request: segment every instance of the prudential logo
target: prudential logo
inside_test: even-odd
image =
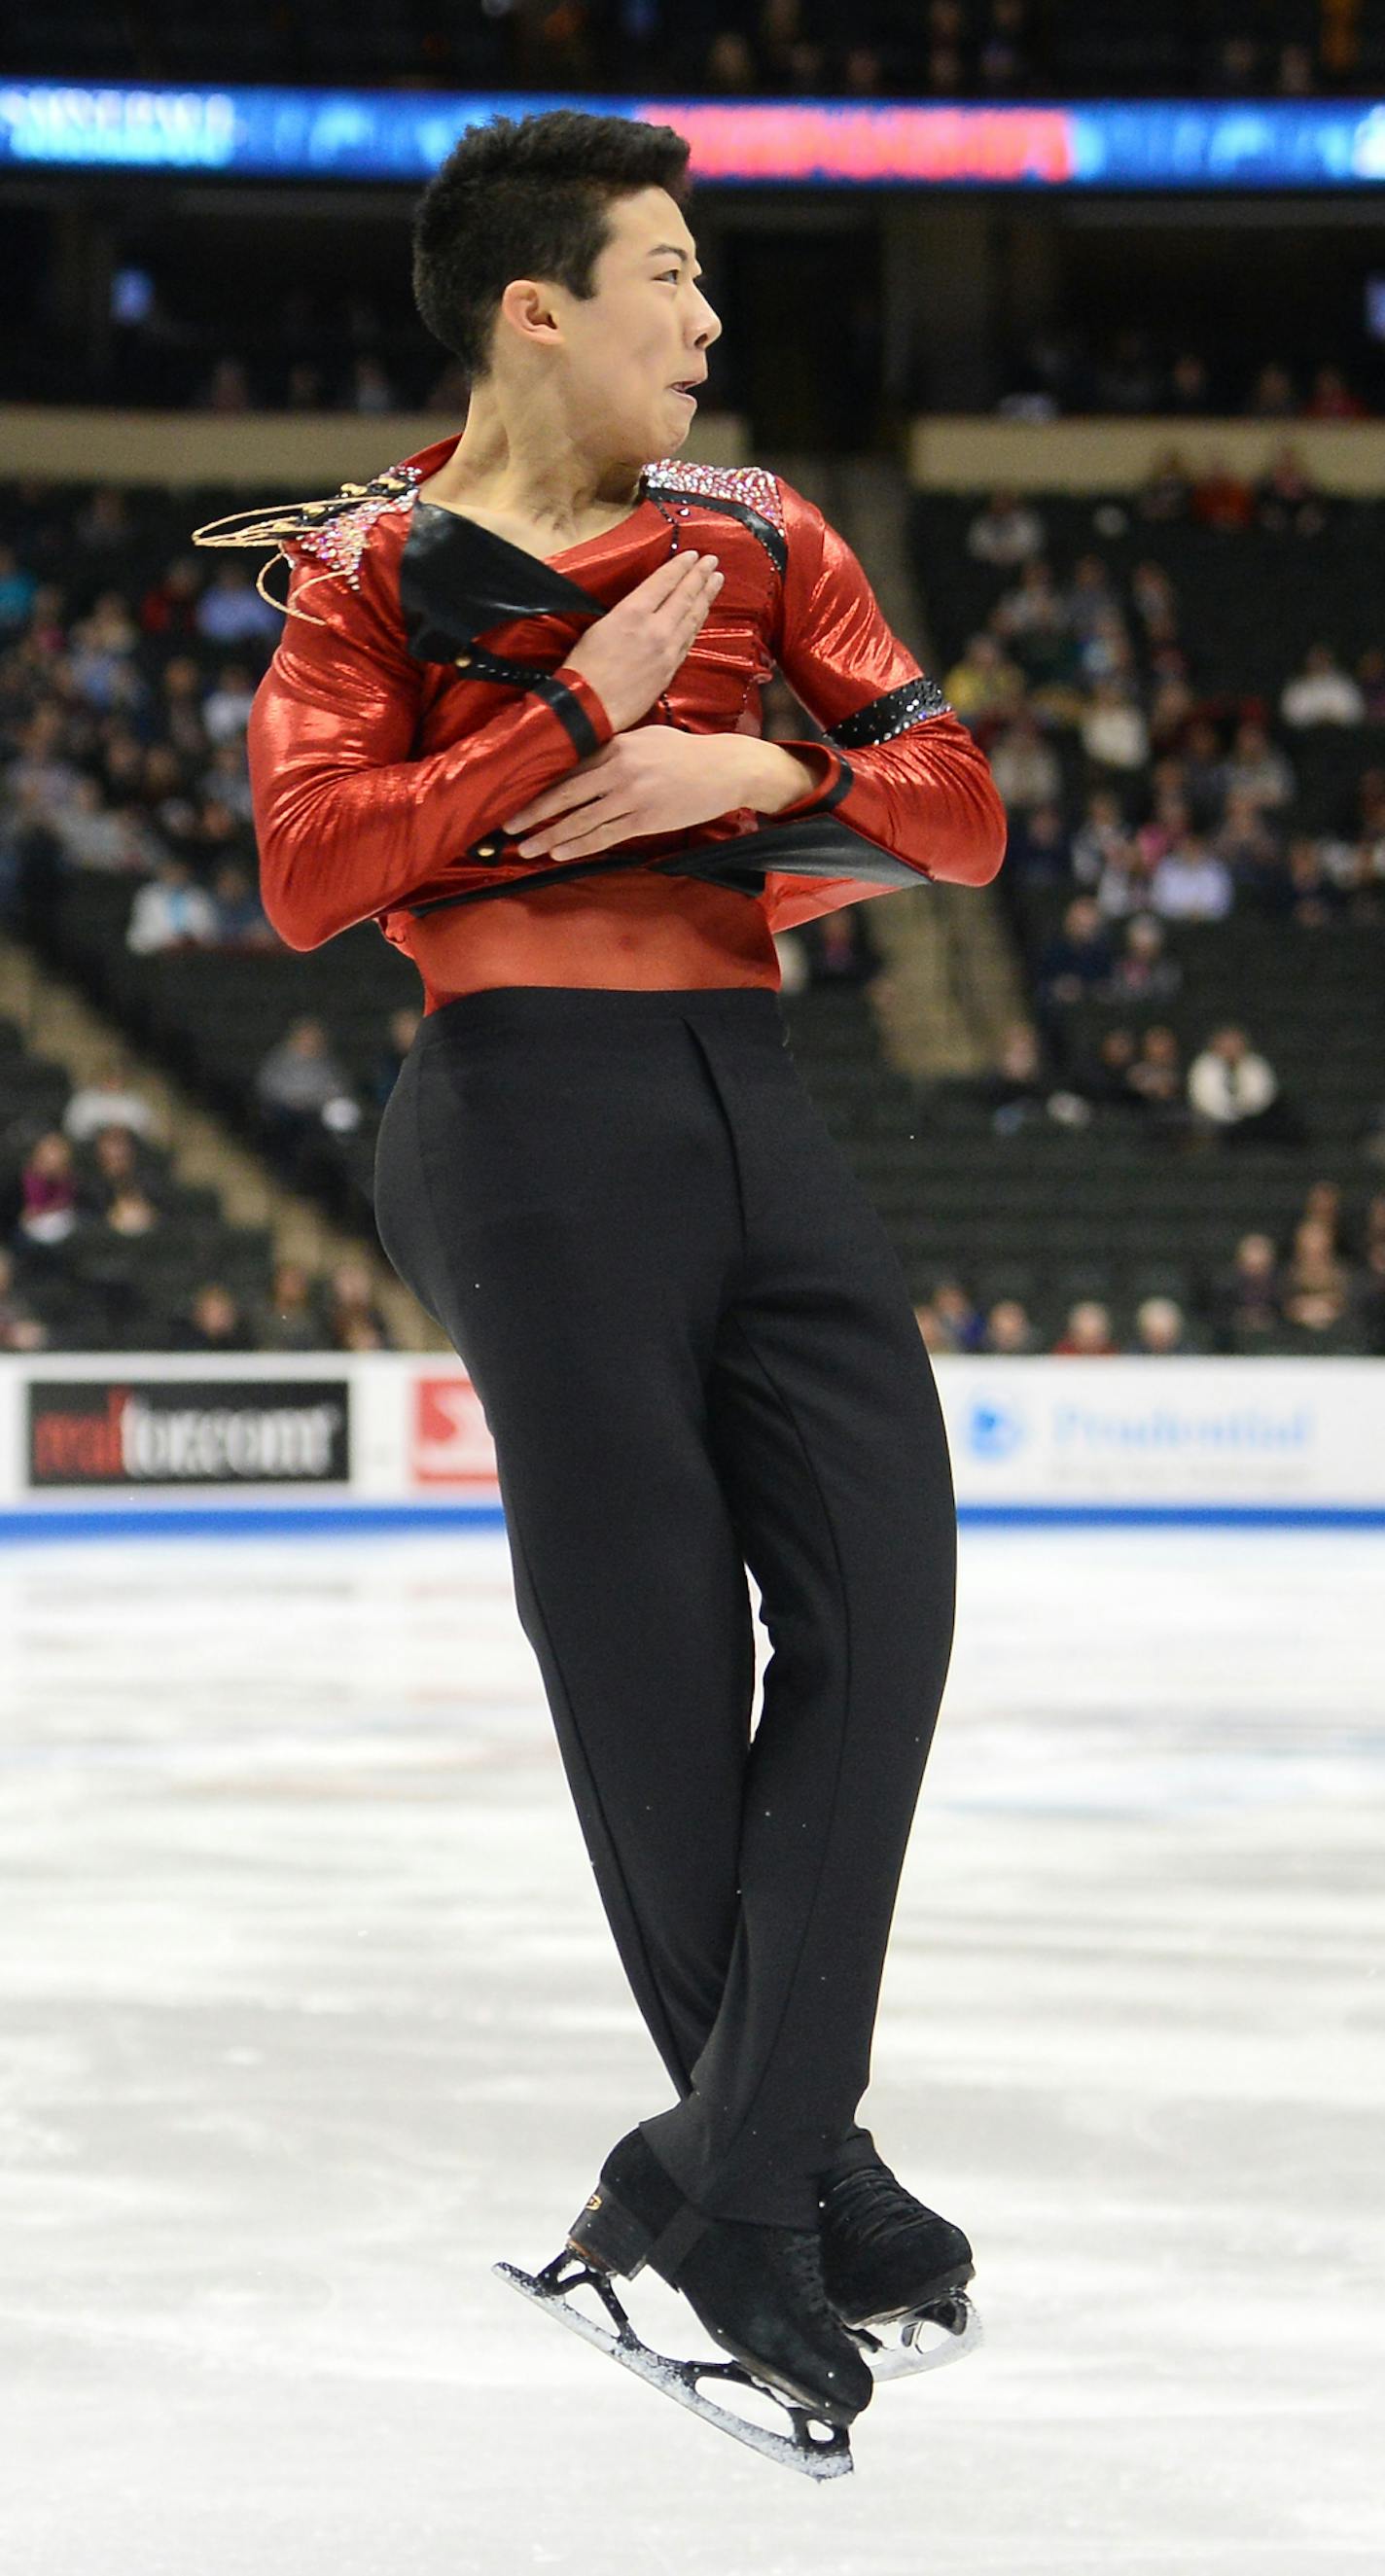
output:
[[[967,1419],[967,1439],[971,1454],[980,1460],[999,1462],[1010,1458],[1022,1447],[1028,1435],[1027,1426],[1023,1416],[1013,1407],[991,1399],[977,1398],[972,1400]]]

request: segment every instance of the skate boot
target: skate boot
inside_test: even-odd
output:
[[[905,2317],[940,2304],[972,2278],[974,2268],[970,2244],[961,2230],[916,2200],[878,2158],[827,2183],[821,2201],[821,2248],[824,2280],[829,2303],[846,2326],[868,2326]]]
[[[817,2231],[712,2218],[688,2203],[635,2129],[608,2156],[596,2190],[569,2232],[568,2245],[593,2269],[632,2277],[647,2263],[686,2298],[704,2327],[746,2372],[831,2425],[846,2426],[869,2403],[873,2377],[826,2300]]]

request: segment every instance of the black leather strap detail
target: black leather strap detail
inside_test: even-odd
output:
[[[386,909],[405,909],[411,918],[422,918],[442,909],[510,894],[544,882],[570,882],[580,877],[636,867],[659,873],[686,875],[725,885],[752,897],[762,891],[766,870],[800,876],[848,878],[900,888],[929,882],[924,873],[825,812],[809,812],[785,822],[774,820],[750,832],[678,852],[665,859],[619,852],[571,862],[540,862],[520,875],[508,872],[492,886],[476,887],[420,904]]]
[[[490,657],[495,667],[485,673],[475,666],[483,659],[474,641],[477,635],[519,619],[558,615],[570,620],[604,615],[605,603],[547,564],[461,514],[432,503],[415,500],[398,570],[400,608],[410,654],[421,661],[458,664],[462,650],[473,654],[473,675],[503,678],[508,668]]]
[[[576,694],[552,673],[533,677],[529,683],[529,692],[543,699],[562,722],[580,757],[590,756],[601,747],[597,732]]]
[[[884,743],[919,722],[943,712],[952,711],[936,682],[921,676],[872,700],[829,730],[827,738],[834,747],[857,749]]]

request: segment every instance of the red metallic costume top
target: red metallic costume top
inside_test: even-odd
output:
[[[774,931],[922,878],[981,884],[995,876],[1005,850],[1005,813],[982,752],[884,620],[857,560],[812,504],[772,473],[666,461],[645,469],[638,506],[613,530],[544,561],[416,492],[449,458],[455,435],[331,500],[260,513],[230,536],[196,532],[197,542],[280,545],[290,560],[289,617],[249,716],[248,755],[266,913],[287,944],[305,950],[368,917],[419,966],[428,1012],[461,992],[502,983],[657,988],[779,984]],[[664,699],[645,719],[706,733],[760,729],[759,691],[777,665],[828,738],[786,745],[815,770],[814,788],[770,819],[744,811],[572,863],[519,858],[503,822],[612,736],[600,697],[563,656],[587,627],[681,544],[717,553],[725,583]]]

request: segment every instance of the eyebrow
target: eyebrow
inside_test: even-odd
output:
[[[690,260],[695,254],[672,244],[660,244],[652,247],[646,256],[671,256],[682,262]]]

